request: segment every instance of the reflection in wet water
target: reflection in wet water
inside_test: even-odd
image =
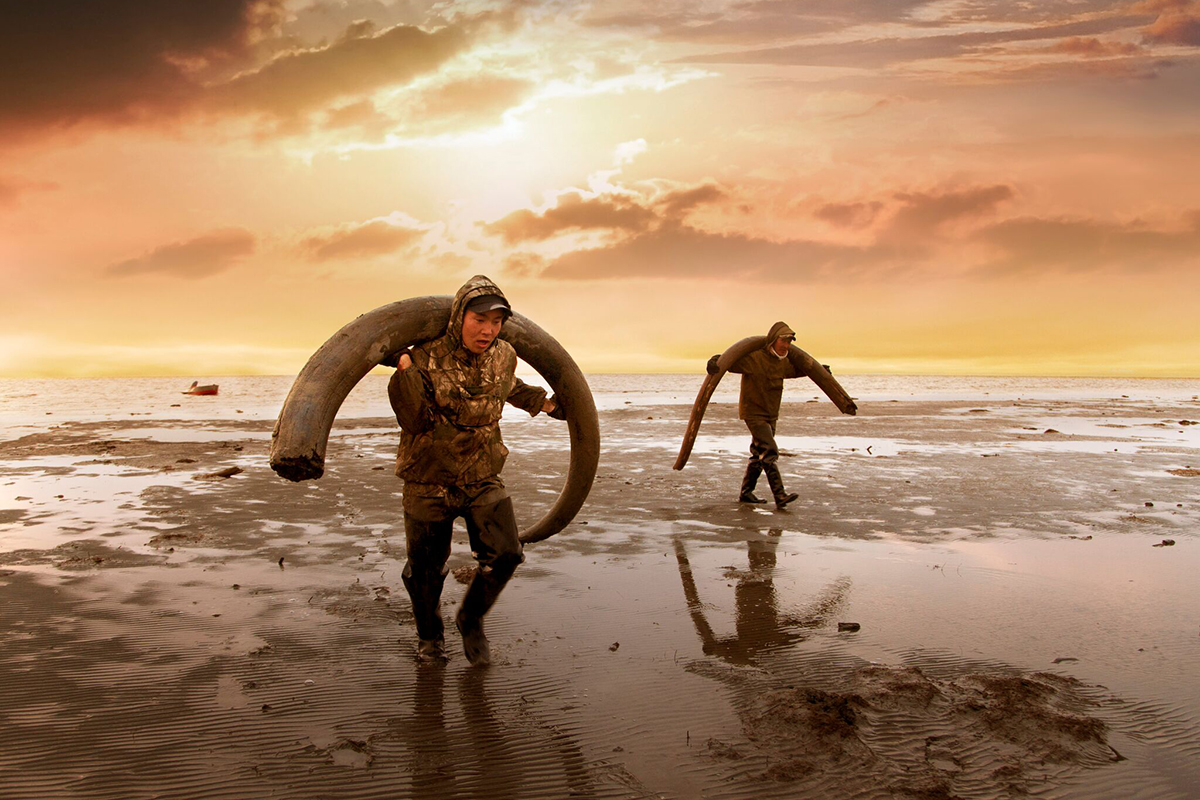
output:
[[[588,798],[597,796],[595,776],[578,742],[558,726],[540,721],[528,708],[530,701],[512,685],[495,685],[497,672],[481,669],[454,670],[443,664],[422,664],[416,670],[411,715],[391,720],[389,734],[403,744],[412,780],[412,796],[434,800],[463,800],[486,797],[490,800],[513,800],[532,796],[547,797],[550,783],[566,796]],[[457,702],[447,707],[447,681]],[[500,692],[499,708],[490,696],[494,689]],[[517,715],[505,713],[515,706],[521,710]]]
[[[736,577],[735,594],[735,634],[725,637],[718,636],[707,619],[688,557],[684,537],[678,534],[672,539],[689,614],[701,639],[703,654],[716,656],[734,665],[754,665],[759,656],[807,639],[809,630],[824,625],[830,612],[842,602],[850,587],[849,579],[840,578],[830,583],[820,595],[800,614],[785,614],[780,612],[773,580],[778,545],[783,528],[771,528],[765,540],[747,541],[748,571],[729,570],[726,577]]]
[[[410,739],[409,750],[414,794],[421,797],[436,798],[453,798],[459,796],[455,778],[456,770],[446,726],[444,703],[445,668],[438,664],[428,664],[417,670],[412,716],[407,725],[401,727]]]

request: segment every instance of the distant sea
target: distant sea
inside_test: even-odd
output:
[[[195,376],[202,383],[219,383],[221,393],[214,397],[194,397],[181,394],[192,381],[182,378],[12,379],[0,379],[0,439],[11,439],[67,421],[152,420],[275,419],[295,376],[226,377]],[[1200,379],[911,376],[846,374],[836,376],[861,407],[890,400],[1000,401],[1022,399],[1119,399],[1176,401],[1200,399]],[[587,376],[598,407],[603,410],[633,405],[691,404],[704,377],[700,374],[596,374]],[[391,417],[386,394],[387,375],[368,375],[346,399],[338,418]],[[800,401],[824,397],[810,381],[786,381],[784,401]],[[736,402],[738,377],[726,375],[712,402]],[[536,376],[524,378],[529,382],[542,383]]]

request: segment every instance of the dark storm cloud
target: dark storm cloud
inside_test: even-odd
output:
[[[313,260],[320,261],[377,256],[395,252],[408,246],[424,235],[425,230],[396,225],[384,220],[376,220],[361,224],[349,226],[333,233],[308,237],[301,246]]]
[[[161,246],[143,256],[112,264],[105,270],[109,276],[120,277],[143,274],[159,274],[192,279],[205,277],[227,270],[242,258],[254,252],[256,241],[254,235],[244,229],[232,228],[214,231],[191,240]]]
[[[90,121],[108,124],[148,123],[175,119],[186,113],[265,116],[287,121],[334,105],[348,106],[383,87],[406,84],[416,76],[433,71],[464,48],[490,17],[465,18],[434,31],[404,24],[377,31],[370,22],[355,22],[333,41],[307,47],[280,36],[283,0],[108,0],[104,2],[41,1],[6,3],[4,25],[0,26],[0,137],[13,137]]]
[[[193,102],[202,91],[197,72],[212,67],[244,64],[253,51],[255,40],[269,32],[277,20],[282,2],[251,0],[110,0],[103,2],[79,2],[75,0],[37,0],[36,2],[6,2],[0,33],[0,133],[51,125],[66,125],[89,118],[125,121],[153,115],[174,113]]]

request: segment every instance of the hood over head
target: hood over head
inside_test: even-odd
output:
[[[782,336],[795,338],[795,333],[785,322],[779,321],[772,325],[767,334],[766,347],[771,347],[776,340]]]
[[[488,295],[496,295],[508,302],[502,290],[486,276],[476,275],[463,284],[455,294],[445,335],[457,348],[462,346],[461,334],[463,321],[467,305],[474,299]]]

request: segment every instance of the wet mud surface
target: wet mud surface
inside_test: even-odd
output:
[[[785,512],[734,503],[749,438],[729,403],[712,405],[687,469],[671,471],[688,406],[629,407],[601,413],[604,449],[595,489],[579,518],[566,532],[534,546],[487,622],[496,664],[469,669],[452,634],[444,667],[416,664],[414,626],[400,577],[404,546],[398,481],[391,474],[397,432],[389,419],[349,419],[336,427],[323,480],[291,485],[266,466],[270,422],[67,423],[0,444],[0,798],[372,797],[488,798],[988,798],[1001,797],[1190,798],[1200,795],[1200,605],[1194,588],[1200,527],[1200,425],[1200,405],[1112,399],[1083,402],[877,403],[848,419],[824,404],[788,403],[779,427],[783,476],[802,497]],[[511,457],[505,473],[523,525],[534,522],[556,498],[567,463],[566,432],[547,419],[505,422]],[[449,620],[474,564],[458,530],[442,607]]]

